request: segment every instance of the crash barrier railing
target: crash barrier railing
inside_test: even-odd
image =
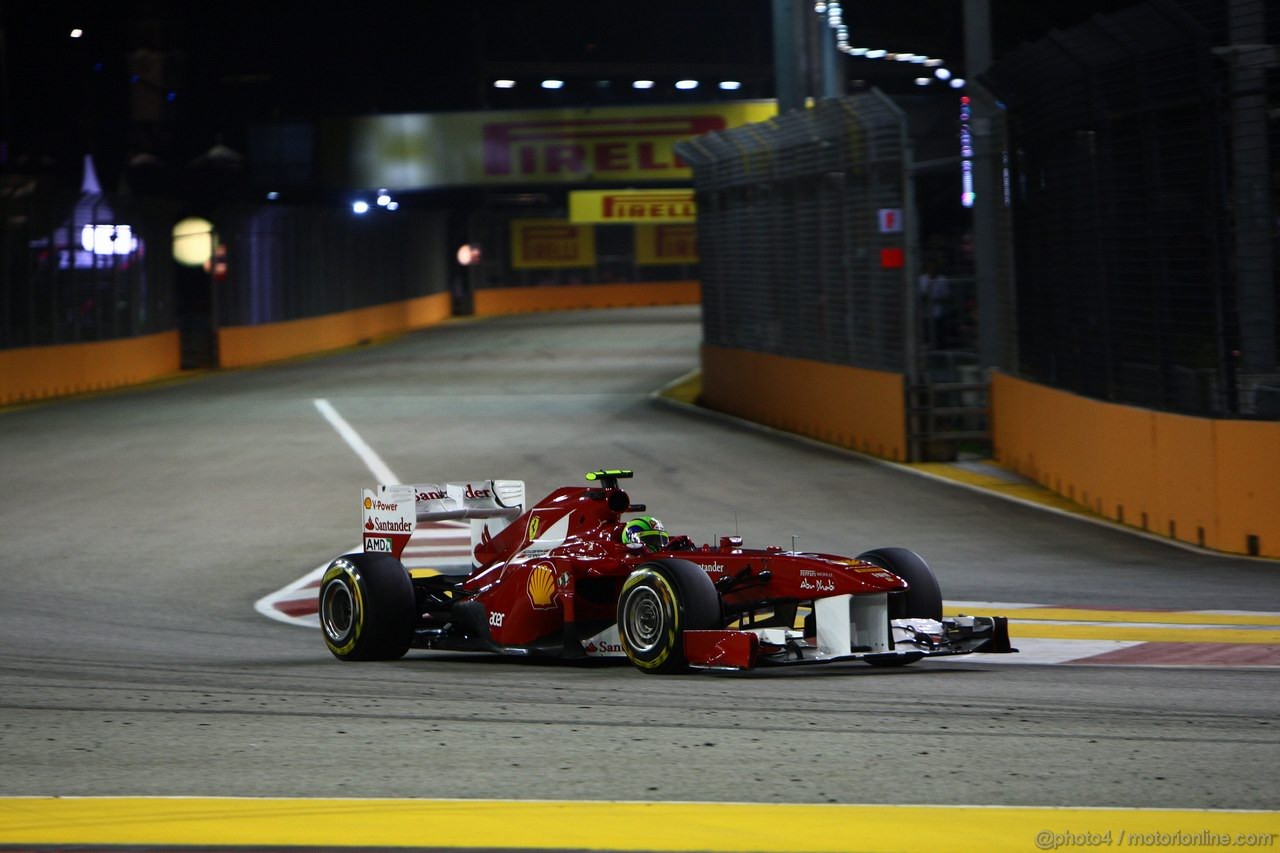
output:
[[[1280,160],[1280,136],[1267,112],[1280,96],[1280,13],[1266,0],[1168,0],[1140,4],[1041,39],[1010,53],[991,69],[984,81],[1005,104],[1010,121],[1008,182],[1016,228],[1018,363],[1003,365],[1029,379],[1090,397],[1197,416],[1280,418],[1279,268],[1274,227],[1278,201],[1273,165]]]

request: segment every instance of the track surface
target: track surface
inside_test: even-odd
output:
[[[931,560],[948,599],[1141,609],[1280,610],[1280,567],[1184,551],[907,475],[893,468],[656,405],[649,392],[696,366],[700,325],[693,309],[651,309],[539,315],[448,325],[382,345],[269,368],[0,413],[0,768],[0,795],[124,795],[527,798],[1276,809],[1280,675],[1275,669],[998,666],[977,659],[887,671],[856,665],[744,674],[650,677],[617,665],[566,666],[416,653],[394,664],[347,665],[330,658],[315,631],[265,620],[252,604],[357,542],[359,489],[372,483],[368,470],[314,407],[327,398],[401,478],[434,481],[485,477],[524,478],[533,497],[603,465],[636,468],[631,494],[675,530],[703,541],[739,528],[750,546],[773,544],[849,554],[885,544],[912,547]]]

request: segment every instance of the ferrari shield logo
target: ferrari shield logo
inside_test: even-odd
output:
[[[528,525],[527,538],[530,542],[535,541],[539,532],[541,523],[539,515],[531,515]]]

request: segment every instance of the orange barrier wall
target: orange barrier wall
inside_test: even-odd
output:
[[[451,317],[451,304],[449,293],[440,293],[408,300],[333,314],[276,323],[218,329],[219,364],[223,367],[245,367],[348,346],[378,337],[424,327]]]
[[[476,316],[485,316],[553,310],[686,304],[699,304],[701,300],[700,283],[696,281],[571,285],[554,285],[485,289],[477,290],[474,295],[474,311]]]
[[[702,348],[702,404],[713,409],[836,445],[894,460],[906,459],[905,393],[902,374],[891,373],[704,344]]]
[[[178,332],[172,331],[147,336],[107,341],[26,348],[0,351],[0,405],[106,389],[144,382],[178,372],[180,368],[180,348]]]
[[[1280,557],[1280,423],[1224,420],[1183,416],[1097,401],[997,373],[992,382],[992,430],[997,460],[1065,497],[1114,520],[1183,541],[1227,552]]]

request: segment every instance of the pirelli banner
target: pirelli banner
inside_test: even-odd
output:
[[[569,196],[570,220],[576,223],[614,224],[641,223],[691,223],[696,221],[696,209],[693,189],[673,190],[638,190],[570,191]]]
[[[635,264],[640,265],[690,265],[698,263],[697,242],[697,229],[695,224],[635,225]]]
[[[511,267],[517,269],[594,267],[596,263],[594,226],[573,224],[565,220],[551,219],[514,219],[510,223],[512,244]]]
[[[575,183],[621,184],[692,179],[691,170],[674,153],[673,146],[684,139],[771,118],[777,113],[774,101],[742,101],[695,105],[523,111],[489,111],[371,116],[328,120],[323,127],[324,172],[330,180],[341,185],[406,190],[467,185]]]

